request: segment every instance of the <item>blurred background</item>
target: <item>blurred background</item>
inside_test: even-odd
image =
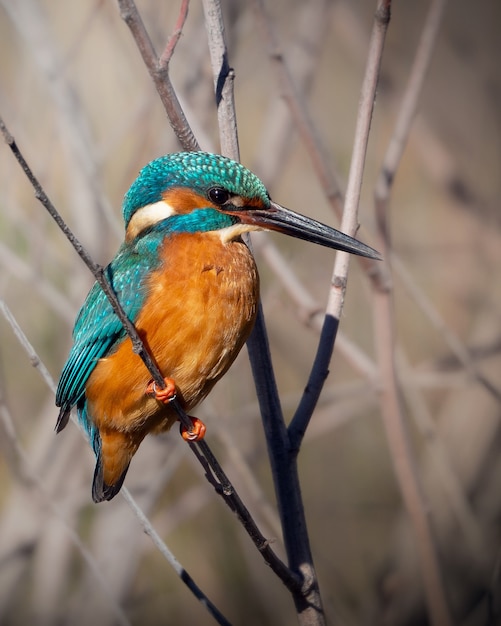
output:
[[[501,387],[501,77],[499,72],[501,4],[495,0],[449,2],[412,132],[394,184],[391,207],[398,369],[404,404],[455,624],[500,624],[501,439],[499,391]],[[213,624],[212,618],[189,593],[145,534],[122,498],[100,505],[92,504],[90,489],[94,464],[92,452],[74,423],[56,437],[54,395],[5,319],[0,319],[0,624]],[[63,218],[99,263],[110,261],[122,238],[121,199],[145,162],[180,148],[132,38],[114,1],[0,0],[0,113]],[[327,616],[332,624],[427,625],[415,545],[396,482],[380,415],[370,282],[353,260],[339,339],[324,392],[300,453],[300,471],[312,546]],[[186,445],[174,433],[144,441],[125,483],[172,551],[231,622],[241,626],[296,623],[291,599],[204,477]],[[38,202],[6,145],[0,146],[0,296],[55,381],[70,349],[73,320],[92,282],[91,275]],[[330,168],[346,181],[362,80],[376,3],[370,0],[278,1],[268,3],[272,23],[295,81],[321,136]],[[236,101],[242,162],[262,177],[278,203],[337,225],[306,151],[291,123],[252,8],[243,0],[223,3],[231,65],[235,70]],[[334,257],[332,252],[277,236],[254,239],[262,280],[262,297],[283,408],[290,418],[302,393],[318,341],[319,315],[326,303]],[[280,555],[284,555],[264,439],[246,350],[196,414],[208,424],[208,441],[264,532]],[[360,213],[360,239],[374,244],[373,188],[393,129],[429,2],[395,2],[388,33],[372,127]],[[186,115],[203,149],[219,151],[213,84],[201,3],[193,2],[171,65],[171,76]],[[181,2],[136,2],[159,54],[174,30]],[[306,292],[288,288],[272,259],[276,248]],[[498,395],[479,381],[482,376],[498,391]]]

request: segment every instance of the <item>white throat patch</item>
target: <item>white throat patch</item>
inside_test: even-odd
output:
[[[263,230],[263,228],[256,225],[242,223],[238,223],[233,225],[213,232],[220,237],[223,244],[225,244],[239,237],[244,233],[249,232]]]

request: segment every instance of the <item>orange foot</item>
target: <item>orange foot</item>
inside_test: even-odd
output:
[[[204,438],[206,431],[206,426],[202,421],[195,417],[189,416],[192,421],[192,426],[189,430],[181,424],[180,431],[181,435],[185,441],[190,442],[194,442],[199,441]]]
[[[167,404],[171,401],[176,397],[176,388],[174,380],[170,378],[164,378],[165,387],[160,389],[154,380],[150,381],[146,389],[146,394],[154,396],[156,400],[161,402]]]

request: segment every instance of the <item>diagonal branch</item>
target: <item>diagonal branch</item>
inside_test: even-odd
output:
[[[157,90],[167,114],[169,122],[183,149],[190,151],[199,150],[199,145],[187,121],[170,79],[169,72],[169,61],[178,38],[169,41],[166,52],[159,59],[141,17],[133,0],[118,0],[119,7],[121,16],[129,28]],[[187,11],[187,2],[181,8]],[[173,50],[168,50],[170,45]],[[177,31],[179,30],[179,21]]]
[[[183,0],[173,34],[169,38],[165,48],[158,62],[159,67],[163,69],[167,69],[183,30],[184,24],[187,18],[189,6],[189,0]]]
[[[192,578],[161,539],[145,515],[125,487],[122,487],[121,493],[141,524],[145,533],[150,537],[160,552],[199,601],[203,603],[211,614],[221,626],[230,626],[230,624],[217,608],[201,590]],[[35,485],[44,498],[53,515],[62,521],[64,527],[90,569],[101,585],[106,597],[111,599],[113,595],[94,558],[75,531],[68,524],[64,515],[60,508],[49,499],[47,491],[38,476],[29,468],[28,461],[24,452],[17,443],[17,439],[14,439],[11,446],[17,457],[18,463],[26,479]],[[48,371],[5,303],[0,299],[0,311],[8,322],[20,344],[27,354],[33,366],[38,370],[53,393],[56,387],[55,383]],[[116,614],[117,622],[127,626],[129,621],[120,607],[111,602],[111,606]],[[2,409],[0,396],[0,419],[5,425],[5,432],[9,434],[12,430],[9,423],[5,424],[6,416]],[[80,428],[83,435],[87,437],[84,429]]]
[[[166,385],[161,373],[145,347],[133,324],[126,315],[114,291],[108,282],[102,267],[96,264],[66,224],[48,197],[23,156],[0,116],[0,132],[35,190],[35,195],[52,217],[90,270],[103,290],[124,327],[132,342],[134,351],[140,356],[156,383],[162,388]],[[214,484],[207,471],[208,467],[218,481],[216,490],[230,508],[238,517],[265,560],[288,588],[297,589],[299,583],[296,577],[270,548],[269,543],[258,529],[252,517],[235,490],[206,442],[202,440],[196,443],[190,442],[191,449],[202,463],[208,479]],[[192,426],[192,422],[174,397],[172,402],[181,423],[189,430]]]

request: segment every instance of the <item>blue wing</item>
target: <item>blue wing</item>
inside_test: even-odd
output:
[[[113,351],[126,335],[122,325],[98,283],[95,283],[88,295],[77,317],[73,332],[74,343],[61,375],[56,394],[56,405],[61,408],[56,428],[58,432],[66,426],[72,406],[77,405],[80,413],[85,402],[85,387],[88,379],[99,359]],[[123,244],[113,261],[107,267],[105,272],[129,319],[134,323],[145,299],[144,279],[149,272],[158,266],[158,240],[153,247],[151,240],[147,248]],[[88,430],[91,425],[85,424]]]

